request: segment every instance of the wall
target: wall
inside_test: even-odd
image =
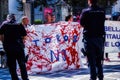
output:
[[[120,12],[120,0],[118,0],[115,4],[112,9],[112,13],[116,12]]]
[[[0,0],[0,24],[4,19],[5,21],[6,16],[8,13],[8,0]]]

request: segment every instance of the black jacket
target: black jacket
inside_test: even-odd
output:
[[[0,35],[4,35],[3,46],[5,48],[10,48],[18,46],[19,47],[23,47],[24,46],[23,41],[23,39],[22,38],[27,35],[26,31],[24,27],[25,26],[23,26],[20,24],[15,23],[11,23],[7,22],[8,23],[3,24],[0,29]]]
[[[88,8],[83,10],[80,18],[80,23],[84,28],[83,32],[83,36],[88,37],[100,37],[104,35],[105,35],[104,23],[105,21],[105,14],[104,10],[95,5],[96,6],[92,6]]]

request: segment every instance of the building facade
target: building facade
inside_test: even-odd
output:
[[[0,24],[4,19],[5,21],[6,15],[7,15],[9,11],[8,10],[8,0],[0,0]]]
[[[112,9],[112,13],[116,12],[120,12],[120,0],[118,0],[115,4]]]
[[[22,0],[0,0],[0,22],[1,24],[4,19],[5,21],[6,16],[8,13],[12,13],[16,15],[16,18],[17,22],[20,22],[22,16],[25,15],[29,17],[31,23],[39,20],[43,22],[44,22],[44,15],[43,17],[44,13],[43,13],[45,6],[41,5],[40,5],[37,7],[36,8],[34,7],[35,3],[34,2],[36,1],[34,1],[27,3],[20,4],[21,1],[22,3]],[[64,0],[52,0],[47,2],[48,6],[48,8],[52,8],[53,10],[53,12],[56,17],[56,21],[58,21],[65,20],[65,16],[66,16],[71,13],[69,12],[68,8],[69,10],[70,6],[64,2]],[[19,9],[17,8],[22,6],[23,8],[23,10],[19,11],[21,10],[17,10]]]

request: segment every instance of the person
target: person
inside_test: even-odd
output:
[[[109,53],[105,53],[105,57],[104,60],[108,62],[110,62],[111,61],[109,57]],[[120,58],[120,52],[118,52],[118,58]]]
[[[17,64],[16,66],[16,60],[18,63],[20,68],[22,80],[29,80],[28,78],[25,62],[25,58],[24,49],[24,45],[23,41],[26,35],[26,31],[24,27],[21,25],[16,23],[15,15],[13,14],[8,14],[7,16],[7,20],[3,22],[2,26],[1,24],[0,33],[1,37],[0,37],[3,43],[3,47],[6,53],[7,57],[7,62],[9,70],[9,71],[11,75],[12,80],[19,80],[16,69]]]
[[[30,26],[29,22],[29,18],[27,16],[23,16],[21,20],[21,25],[22,25],[26,28],[28,26]]]
[[[50,23],[53,23],[56,20],[54,19],[55,18],[52,13],[48,13],[46,14],[45,19],[46,21],[45,21],[45,24],[50,24]],[[54,18],[53,18],[54,17]]]
[[[108,57],[108,53],[105,53],[105,57],[104,60],[110,62],[110,58]]]
[[[28,29],[33,32],[34,30],[35,32],[35,27],[30,24],[29,23],[29,18],[27,16],[23,16],[21,20],[21,25],[23,25],[27,32],[28,30]]]
[[[80,17],[80,21],[81,27],[82,25],[84,29],[83,32],[83,38],[84,46],[87,58],[88,58],[88,60],[90,71],[90,80],[96,80],[98,76],[99,80],[103,80],[104,75],[103,74],[103,65],[102,67],[103,61],[104,48],[105,36],[105,31],[104,27],[105,17],[105,11],[97,5],[97,0],[88,0],[88,5],[90,6],[86,9],[83,9]]]
[[[69,15],[65,17],[65,21],[72,22],[73,22],[73,16],[71,15]]]
[[[21,24],[20,25],[24,26],[24,27],[27,32],[28,28],[32,30],[34,29],[35,30],[29,23],[29,18],[27,16],[23,16],[21,19]],[[27,63],[29,56],[26,52],[25,54],[25,59]],[[25,49],[26,49],[26,48],[25,47]]]

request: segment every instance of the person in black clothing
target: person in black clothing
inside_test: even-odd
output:
[[[65,21],[72,22],[73,22],[73,16],[71,15],[69,15],[65,17]]]
[[[84,46],[87,58],[88,58],[88,61],[90,69],[90,80],[96,80],[98,76],[99,80],[103,80],[104,75],[103,74],[103,65],[102,67],[103,61],[104,48],[105,36],[105,31],[104,27],[105,17],[105,11],[97,5],[97,0],[88,0],[88,4],[90,6],[86,9],[83,9],[82,13],[81,14],[80,21],[81,27],[82,25],[84,29],[83,32],[83,38]]]
[[[9,70],[9,71],[11,75],[12,80],[19,80],[16,70],[16,60],[18,63],[20,68],[22,79],[23,80],[29,80],[28,78],[25,62],[24,46],[23,39],[25,38],[26,34],[26,32],[23,26],[19,24],[15,23],[16,22],[15,17],[15,15],[14,14],[10,14],[7,16],[7,20],[3,22],[3,24],[1,26],[0,31],[1,39],[3,43],[3,47],[6,53],[7,57],[7,62]]]

